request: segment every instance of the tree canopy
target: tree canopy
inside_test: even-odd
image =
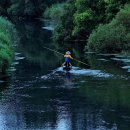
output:
[[[26,16],[37,17],[41,17],[43,12],[45,9],[47,7],[57,2],[61,2],[64,0],[52,0],[54,1],[50,0],[1,0],[0,3],[0,13],[2,14],[6,14],[20,16]]]

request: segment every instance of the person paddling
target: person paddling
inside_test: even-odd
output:
[[[69,67],[72,66],[70,62],[70,59],[73,59],[71,55],[71,52],[69,51],[68,50],[64,56],[65,58],[65,63],[64,61],[63,66]]]

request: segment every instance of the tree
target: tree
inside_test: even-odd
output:
[[[1,0],[0,3],[0,8],[2,13],[4,11],[9,13],[9,15],[23,16],[26,17],[24,16],[37,17],[41,17],[43,12],[45,9],[46,8],[51,5],[57,2],[61,2],[65,0],[52,0],[54,1],[46,0]]]

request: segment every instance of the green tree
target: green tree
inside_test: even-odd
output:
[[[61,18],[61,22],[57,24],[60,25],[56,28],[54,36],[54,39],[59,42],[66,40],[74,40],[72,39],[81,40],[87,40],[89,36],[92,32],[99,24],[103,24],[108,23],[112,20],[119,11],[121,7],[123,7],[125,3],[130,2],[127,0],[123,0],[125,1],[119,0],[80,0],[69,0],[68,2],[69,6],[68,10],[66,10]],[[60,34],[63,32],[65,34]]]
[[[73,16],[73,15],[75,11],[75,6],[72,4],[74,4],[73,0],[70,0],[66,5],[65,7],[64,5],[64,12],[62,16],[61,17],[59,22],[55,28],[53,38],[55,42],[59,42],[60,44],[60,42],[72,39],[72,31],[74,27],[73,18],[72,20]]]
[[[8,12],[9,15],[24,16],[39,17],[41,17],[43,12],[45,9],[46,8],[51,5],[57,2],[61,2],[65,0],[52,0],[54,1],[46,0],[1,0],[0,3],[0,12],[4,13],[7,12]]]

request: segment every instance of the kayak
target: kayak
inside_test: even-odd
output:
[[[63,70],[69,71],[73,68],[70,66],[66,67],[68,66],[63,66]]]

